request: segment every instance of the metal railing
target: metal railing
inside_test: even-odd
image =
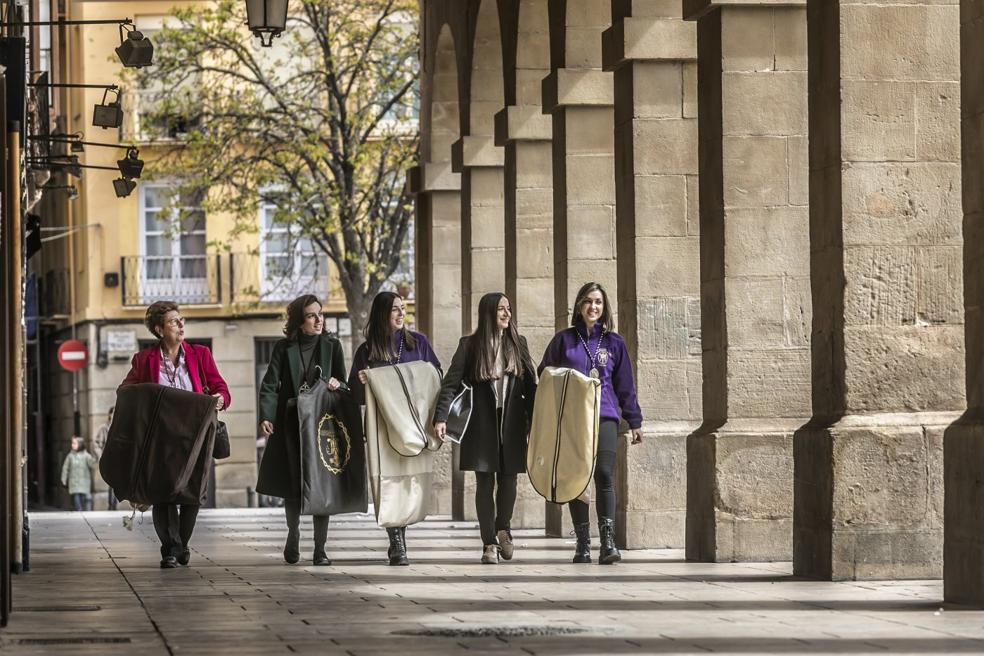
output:
[[[181,305],[201,305],[218,304],[222,303],[220,255],[162,256],[121,256],[121,286],[122,302],[124,306],[134,306],[147,305],[158,300],[172,300]]]

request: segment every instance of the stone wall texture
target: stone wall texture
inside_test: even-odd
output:
[[[485,291],[505,290],[536,361],[555,330],[568,326],[574,293],[587,280],[605,284],[629,351],[645,422],[642,446],[620,445],[616,469],[618,541],[628,547],[686,546],[687,558],[703,560],[793,560],[797,574],[830,579],[945,577],[948,600],[984,604],[984,446],[980,446],[984,405],[984,89],[978,69],[984,58],[984,4],[979,0],[552,0],[423,0],[421,18],[423,64],[420,161],[408,179],[417,196],[418,321],[447,359],[461,333],[473,329],[477,300]],[[567,514],[523,488],[515,521],[566,536],[571,528]],[[473,517],[471,476],[460,471],[448,477],[455,516]]]

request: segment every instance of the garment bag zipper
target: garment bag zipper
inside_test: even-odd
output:
[[[561,436],[561,429],[562,425],[561,420],[565,406],[566,400],[566,395],[570,377],[570,371],[565,374],[560,406],[557,418],[557,431],[555,443],[555,449],[551,487],[551,501],[556,502],[557,476],[557,469],[559,461]]]

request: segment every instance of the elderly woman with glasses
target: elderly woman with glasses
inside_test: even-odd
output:
[[[185,320],[180,316],[178,305],[171,301],[157,301],[147,308],[144,325],[159,340],[153,345],[136,353],[132,359],[131,368],[122,384],[154,383],[198,393],[208,393],[214,396],[218,410],[227,410],[231,401],[228,386],[220,374],[209,349],[205,346],[189,344],[184,341]],[[187,565],[190,559],[189,543],[200,507],[196,504],[154,504],[152,513],[155,529],[161,542],[161,568],[174,568],[179,565]]]

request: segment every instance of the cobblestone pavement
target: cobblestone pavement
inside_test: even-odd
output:
[[[290,653],[406,656],[432,654],[792,653],[984,653],[984,612],[941,607],[942,584],[938,581],[828,583],[793,579],[790,564],[709,564],[684,562],[680,550],[628,551],[621,565],[571,565],[572,541],[542,537],[542,531],[516,531],[516,558],[496,566],[482,565],[477,528],[473,522],[428,521],[407,530],[411,568],[385,566],[386,536],[367,515],[351,515],[333,519],[328,544],[333,567],[311,567],[311,519],[304,522],[301,564],[284,565],[281,554],[286,531],[279,510],[203,511],[194,537],[191,566],[160,571],[156,539],[149,514],[130,532],[121,527],[122,513],[32,514],[32,572],[15,577],[14,612],[10,625],[0,632],[2,654],[269,654]]]

